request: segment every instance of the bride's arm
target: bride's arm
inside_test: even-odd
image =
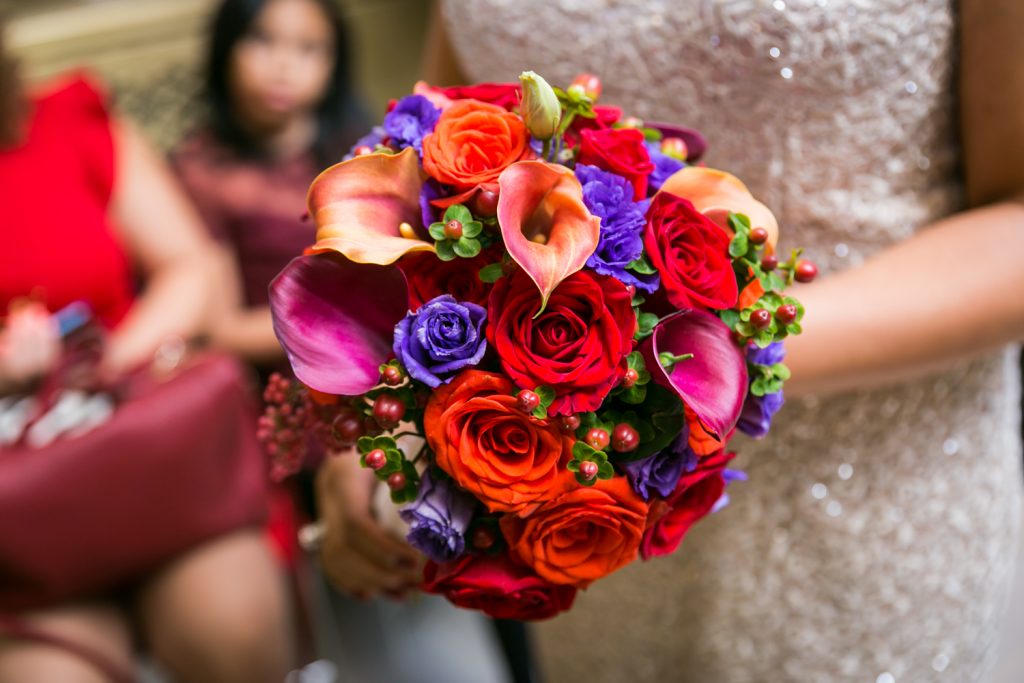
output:
[[[441,14],[440,2],[435,2],[432,9],[424,52],[422,60],[423,68],[423,77],[429,84],[443,86],[466,84],[467,80],[459,65],[446,32]]]
[[[1024,338],[1024,115],[1024,43],[1018,39],[1024,29],[1024,4],[1016,0],[963,0],[960,4],[960,116],[967,190],[971,209],[929,226],[912,238],[878,254],[860,267],[835,274],[794,292],[805,303],[804,334],[787,342],[792,379],[785,387],[788,395],[836,391],[902,381]]]

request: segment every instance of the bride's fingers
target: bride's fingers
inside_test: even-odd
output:
[[[401,576],[382,571],[367,559],[354,552],[331,552],[325,548],[321,555],[321,562],[326,576],[333,585],[344,592],[363,597],[369,597],[378,592],[399,592],[407,585]]]
[[[348,540],[353,549],[374,564],[381,570],[400,575],[408,582],[418,582],[420,578],[417,568],[418,562],[418,555],[415,550],[383,528],[372,518],[364,517],[350,520],[348,531]]]

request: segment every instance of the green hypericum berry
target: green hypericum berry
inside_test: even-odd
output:
[[[453,205],[446,210],[442,221],[431,224],[428,229],[430,235],[435,241],[435,246],[438,257],[442,260],[449,261],[457,257],[466,258],[473,258],[481,252],[481,244],[478,238],[483,229],[483,224],[479,221],[474,220],[470,211],[464,205]]]

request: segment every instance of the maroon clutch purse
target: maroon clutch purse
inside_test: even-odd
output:
[[[242,365],[228,356],[212,354],[196,358],[169,378],[159,379],[149,374],[132,379],[109,421],[80,436],[61,438],[40,449],[20,445],[0,449],[0,610],[23,610],[102,593],[137,580],[185,550],[228,531],[262,522],[266,514],[266,468],[255,435],[256,410]]]

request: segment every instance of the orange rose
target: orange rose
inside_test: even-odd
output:
[[[518,406],[514,384],[503,376],[476,370],[466,370],[434,392],[425,408],[424,423],[427,442],[434,452],[436,463],[462,487],[472,493],[493,512],[518,512],[549,499],[575,483],[564,467],[570,458],[573,441],[562,433],[556,423],[537,419],[523,412]]]
[[[500,525],[512,553],[543,578],[554,584],[582,587],[635,560],[646,524],[648,506],[634,491],[625,477],[617,477],[599,482],[594,487],[579,487],[568,491],[544,504],[527,517],[504,516]]]
[[[471,190],[481,185],[495,185],[501,172],[511,164],[531,154],[525,125],[520,117],[497,106],[475,100],[457,100],[439,118],[433,133],[423,139],[423,167],[430,176],[442,183],[454,186],[458,192]]]

